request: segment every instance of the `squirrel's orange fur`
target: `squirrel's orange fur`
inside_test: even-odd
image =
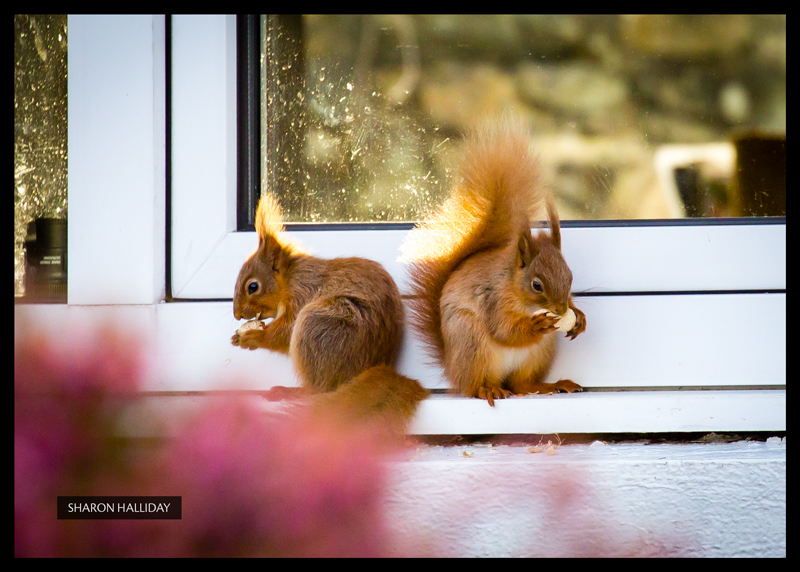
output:
[[[275,318],[264,328],[237,332],[232,338],[233,345],[248,349],[264,348],[289,355],[306,391],[314,394],[332,392],[319,403],[328,403],[358,417],[369,411],[374,416],[385,420],[394,429],[400,430],[412,417],[417,405],[428,394],[417,381],[401,375],[392,368],[401,344],[404,315],[402,301],[395,282],[379,263],[361,258],[323,259],[300,252],[282,237],[283,226],[278,205],[273,196],[265,195],[259,202],[256,219],[259,246],[240,270],[234,293],[233,313],[236,319],[262,317]]]
[[[440,209],[426,222],[412,230],[403,246],[403,258],[409,263],[412,322],[427,343],[433,357],[442,365],[453,388],[465,395],[493,400],[514,393],[528,393],[579,390],[580,386],[566,379],[549,385],[543,382],[552,364],[556,348],[554,335],[556,319],[571,307],[577,316],[576,326],[566,334],[572,339],[585,330],[585,315],[573,305],[570,295],[572,275],[560,251],[560,223],[551,199],[539,180],[537,162],[531,151],[527,132],[511,120],[484,126],[468,136],[460,168],[460,181]],[[530,220],[545,205],[551,230],[532,235]],[[531,316],[537,310],[544,308],[553,314]]]

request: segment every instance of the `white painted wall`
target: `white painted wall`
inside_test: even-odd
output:
[[[786,444],[742,441],[728,444],[674,444],[562,445],[551,455],[530,452],[524,447],[460,447],[411,449],[405,459],[389,467],[387,524],[393,531],[397,554],[457,557],[617,557],[642,556],[707,557],[786,557]]]

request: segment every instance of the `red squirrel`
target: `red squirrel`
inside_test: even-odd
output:
[[[511,120],[479,127],[467,137],[460,167],[460,182],[430,219],[411,230],[403,246],[403,258],[409,263],[411,320],[436,361],[441,364],[452,387],[463,395],[485,399],[494,407],[494,400],[516,394],[581,391],[581,387],[569,379],[550,384],[544,381],[556,356],[556,323],[572,309],[576,321],[566,334],[572,340],[586,329],[586,316],[574,305],[571,295],[572,274],[562,254],[559,219],[552,200],[539,179],[539,171],[527,131]],[[532,234],[530,221],[542,204],[546,207],[550,230]]]
[[[395,434],[404,432],[418,405],[429,394],[417,381],[399,374],[392,368],[400,347],[404,322],[404,309],[399,291],[393,279],[378,262],[356,257],[324,259],[303,253],[285,240],[279,204],[267,193],[260,199],[256,215],[257,249],[242,266],[235,286],[233,312],[236,319],[273,318],[271,323],[248,323],[252,328],[240,328],[232,338],[232,345],[252,350],[263,348],[289,355],[301,381],[303,391],[313,395],[314,405],[323,410],[334,410],[343,417],[380,419]]]

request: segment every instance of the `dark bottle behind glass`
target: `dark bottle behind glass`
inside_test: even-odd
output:
[[[67,303],[67,223],[66,219],[38,218],[28,224],[24,246],[25,250],[25,301],[47,303]]]

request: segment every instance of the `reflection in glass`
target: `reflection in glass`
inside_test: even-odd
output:
[[[785,167],[776,174],[776,165],[785,164],[786,100],[786,15],[635,15],[317,15],[297,17],[262,16],[262,119],[262,189],[277,193],[289,221],[414,221],[424,217],[447,193],[462,131],[482,118],[513,112],[530,126],[545,176],[554,193],[562,219],[606,219],[753,216],[785,215]],[[755,152],[742,167],[744,139]],[[771,174],[741,177],[742,168]]]

